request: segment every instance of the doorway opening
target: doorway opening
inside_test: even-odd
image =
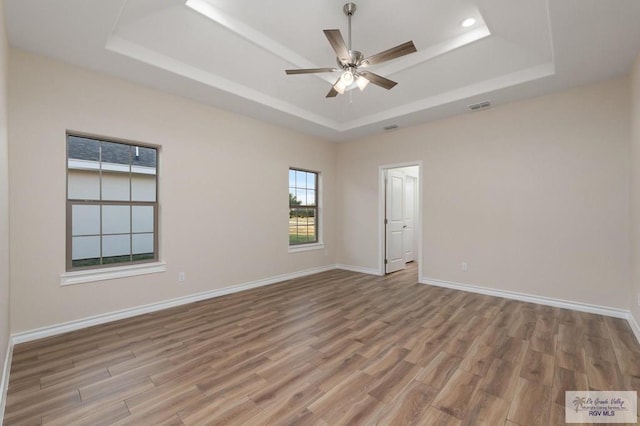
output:
[[[422,204],[420,194],[421,172],[422,162],[405,163],[380,166],[379,222],[380,257],[380,264],[379,268],[382,275],[404,270],[409,266],[412,270],[417,262],[418,268],[418,277],[422,276],[421,259],[422,245],[421,230]]]

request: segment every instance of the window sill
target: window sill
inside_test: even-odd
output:
[[[288,253],[306,252],[304,251],[320,250],[324,249],[324,244],[322,243],[314,243],[310,244],[298,245],[293,246],[289,246]]]
[[[106,268],[63,273],[61,276],[60,285],[65,286],[112,279],[122,278],[155,273],[166,272],[166,263],[160,262],[148,263]]]

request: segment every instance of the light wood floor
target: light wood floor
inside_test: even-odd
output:
[[[337,270],[211,300],[204,301],[16,346],[14,351],[4,425],[59,424],[105,425],[110,424],[188,425],[195,424],[297,424],[338,425],[342,424],[439,425],[476,424],[499,425],[564,424],[564,390],[640,390],[640,346],[623,320],[417,284],[414,265],[407,271],[380,278]]]

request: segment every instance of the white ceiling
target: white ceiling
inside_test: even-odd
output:
[[[456,114],[469,113],[467,105],[488,99],[495,105],[627,74],[640,48],[640,0],[356,0],[357,10],[352,18],[353,48],[368,56],[412,39],[419,52],[369,68],[374,72],[399,82],[390,92],[371,84],[362,92],[356,89],[334,98],[325,98],[337,74],[284,75],[287,68],[335,67],[335,55],[321,30],[339,28],[347,39],[347,19],[342,10],[343,0],[315,1],[270,0],[190,0],[192,7],[185,5],[186,0],[5,0],[5,11],[10,44],[15,47],[66,61],[330,140],[344,141],[383,131],[382,127],[393,124],[404,127]],[[478,21],[471,28],[462,28],[460,22],[470,16]]]

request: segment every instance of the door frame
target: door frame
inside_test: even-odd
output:
[[[417,187],[418,185],[418,204],[416,225],[416,238],[418,239],[416,260],[418,263],[418,282],[421,279],[423,266],[422,251],[422,222],[423,202],[422,189],[423,185],[422,178],[423,174],[422,170],[423,164],[422,160],[408,162],[380,165],[379,170],[378,219],[378,248],[379,246],[378,272],[380,276],[384,276],[386,269],[384,263],[386,252],[385,238],[386,238],[384,221],[385,217],[386,192],[385,181],[385,172],[390,169],[417,166],[418,170]]]

